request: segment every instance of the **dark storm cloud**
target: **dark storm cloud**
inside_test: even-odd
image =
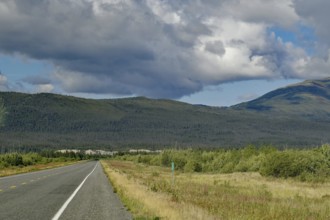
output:
[[[296,12],[307,22],[311,23],[315,28],[316,26],[316,31],[318,34],[318,36],[322,38],[322,40],[330,44],[330,25],[329,21],[330,17],[329,11],[330,7],[330,1],[326,0],[315,0],[311,1],[305,0],[294,0],[294,4]]]
[[[13,53],[18,52],[36,59],[50,60],[63,72],[57,75],[67,91],[72,92],[116,93],[125,94],[141,93],[148,96],[175,97],[190,93],[201,86],[184,85],[184,79],[179,75],[190,69],[178,64],[172,64],[180,60],[181,48],[192,46],[199,32],[208,33],[207,28],[200,24],[179,26],[167,24],[157,17],[153,13],[144,1],[123,1],[119,3],[103,2],[96,11],[94,3],[102,1],[60,1],[56,0],[52,1],[16,1],[2,2],[2,12],[0,16],[0,25],[3,30],[0,35],[0,50],[4,53]],[[41,79],[27,78],[27,82],[34,84]],[[65,82],[68,77],[72,81]],[[84,81],[87,77],[89,82]]]
[[[225,53],[225,49],[223,43],[220,41],[215,41],[217,42],[208,43],[205,45],[205,49],[210,52],[221,56],[222,55]]]
[[[293,62],[300,59],[303,53],[294,48],[279,42],[275,39],[270,40],[267,31],[268,25],[276,24],[288,27],[298,20],[290,4],[291,0],[268,1],[252,0],[253,4],[258,5],[261,11],[256,11],[243,0],[209,0],[205,1],[193,0],[186,1],[182,0],[63,0],[2,0],[0,4],[0,52],[7,54],[19,53],[33,59],[46,60],[56,66],[52,82],[42,77],[26,77],[25,82],[35,85],[47,85],[54,82],[67,92],[108,93],[129,95],[133,94],[154,97],[176,98],[200,91],[206,86],[232,81],[246,79],[294,76]],[[274,8],[282,11],[280,18],[274,11]],[[283,57],[290,58],[286,61]]]
[[[46,77],[37,75],[33,75],[35,76],[29,76],[24,78],[23,81],[24,82],[28,83],[32,85],[49,84],[53,83],[52,82],[52,80]]]

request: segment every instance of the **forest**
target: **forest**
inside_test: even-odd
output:
[[[199,105],[192,105],[170,100],[157,100],[140,97],[123,99],[103,100],[86,99],[52,94],[29,94],[2,92],[0,96],[0,117],[3,125],[0,129],[0,148],[5,149],[26,149],[30,148],[51,149],[71,148],[80,149],[89,149],[126,150],[132,148],[140,148],[157,149],[172,148],[178,145],[184,148],[230,148],[243,147],[249,144],[258,146],[271,145],[280,148],[297,148],[318,146],[330,142],[330,137],[327,133],[330,129],[329,117],[316,118],[312,115],[321,115],[318,111],[314,113],[310,111],[309,115],[299,115],[296,110],[288,114],[245,110],[237,107],[229,108],[212,107]]]

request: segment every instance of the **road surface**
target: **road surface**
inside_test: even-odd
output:
[[[46,220],[55,220],[59,219],[64,220],[79,220],[87,220],[91,219],[96,220],[108,219],[113,220],[121,220],[132,219],[131,215],[124,207],[118,198],[104,173],[99,162],[94,161],[58,168],[6,177],[0,178],[0,220],[19,220],[23,219],[28,220],[35,220],[39,219]]]

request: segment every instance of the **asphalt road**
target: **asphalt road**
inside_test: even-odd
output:
[[[59,219],[82,220],[87,219],[100,220],[104,219],[115,220],[121,220],[132,219],[131,215],[124,207],[113,190],[108,180],[103,171],[100,163],[92,161],[59,168],[0,178],[0,220],[19,220],[23,219],[28,220],[36,220],[40,219],[44,220]]]

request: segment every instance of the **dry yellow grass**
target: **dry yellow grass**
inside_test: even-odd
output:
[[[292,179],[288,180],[276,178],[267,178],[263,177],[258,173],[249,172],[251,173],[217,174],[181,174],[178,178],[183,181],[188,179],[193,182],[204,184],[212,185],[215,183],[230,183],[231,186],[236,187],[240,187],[243,192],[246,188],[247,193],[253,188],[259,189],[263,188],[270,192],[274,197],[279,198],[291,198],[295,196],[299,196],[307,198],[315,199],[319,199],[327,195],[330,195],[330,182],[324,183],[316,183],[300,182]],[[211,181],[205,181],[206,179]]]
[[[165,193],[151,191],[147,186],[137,179],[130,176],[130,175],[123,172],[118,169],[119,167],[123,168],[124,167],[128,168],[131,164],[130,163],[124,164],[113,162],[112,165],[107,161],[101,161],[105,171],[110,179],[110,180],[126,204],[131,210],[133,214],[136,218],[142,218],[151,219],[157,217],[164,219],[174,220],[181,219],[219,219],[213,216],[212,216],[200,208],[199,207],[181,202],[174,201],[172,197]]]
[[[155,217],[161,217],[161,219],[328,219],[330,208],[330,183],[319,184],[305,183],[289,180],[265,178],[256,173],[212,174],[195,174],[177,173],[175,177],[175,186],[171,185],[171,174],[170,169],[159,167],[147,166],[124,161],[102,161],[105,170],[120,195],[131,210],[132,214],[138,219],[152,219]]]

